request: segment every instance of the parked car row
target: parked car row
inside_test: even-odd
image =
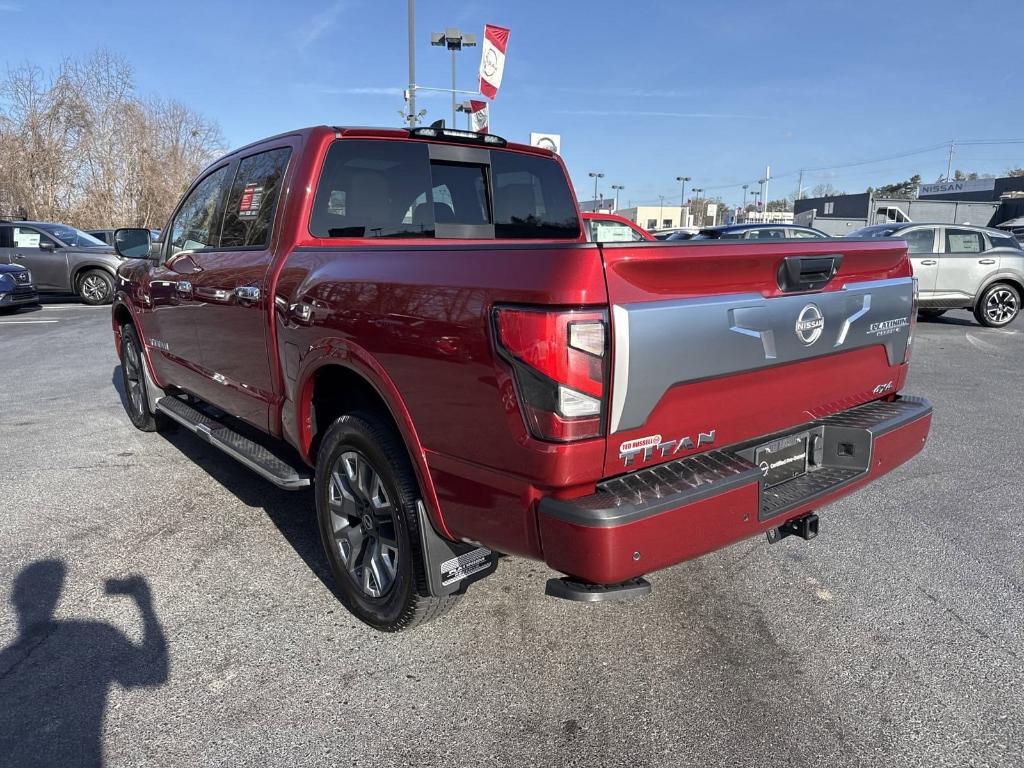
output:
[[[84,303],[91,305],[109,304],[114,296],[114,275],[122,260],[115,252],[111,244],[87,232],[65,224],[49,222],[2,220],[0,224],[0,264],[24,268],[34,278],[33,291],[40,293],[76,293]],[[111,235],[115,230],[102,230]]]

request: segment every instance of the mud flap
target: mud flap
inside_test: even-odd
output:
[[[453,594],[464,591],[468,585],[489,575],[497,569],[497,554],[486,548],[446,539],[437,534],[421,501],[417,501],[417,511],[429,588],[432,596],[439,597]]]

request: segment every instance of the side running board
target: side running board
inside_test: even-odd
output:
[[[310,485],[310,476],[301,471],[272,453],[264,446],[247,438],[216,419],[205,414],[180,398],[172,396],[162,396],[156,403],[156,411],[161,412],[280,488],[288,490],[296,490]]]

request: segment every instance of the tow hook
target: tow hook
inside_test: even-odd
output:
[[[769,543],[774,544],[791,535],[796,535],[806,540],[810,540],[818,536],[819,526],[819,519],[817,514],[812,513],[805,516],[787,522],[777,528],[769,529],[766,534]]]

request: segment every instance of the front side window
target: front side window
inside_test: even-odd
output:
[[[88,233],[70,226],[55,224],[41,224],[40,229],[58,239],[62,242],[69,246],[76,247],[95,247],[107,245],[105,242]]]
[[[13,247],[24,250],[38,250],[42,246],[56,247],[57,243],[52,239],[37,229],[33,228],[14,226],[12,230]]]
[[[785,239],[785,234],[784,230],[778,229],[763,229],[759,230],[753,230],[746,235],[747,239]]]
[[[318,185],[309,230],[316,237],[364,238],[369,237],[443,237],[446,227],[477,227],[472,238],[487,233],[499,238],[575,238],[580,235],[576,207],[562,169],[554,160],[502,151],[480,152],[481,162],[457,162],[431,158],[428,143],[350,139],[335,142],[328,151]],[[460,237],[473,230],[454,230]]]
[[[908,252],[911,254],[917,254],[932,253],[934,249],[934,230],[929,228],[908,231],[901,236],[908,243]]]
[[[172,255],[183,250],[197,250],[215,247],[219,234],[216,230],[217,214],[227,176],[228,166],[224,166],[207,176],[194,188],[180,208],[170,227],[169,254]]]
[[[947,228],[945,232],[946,248],[946,253],[953,254],[970,254],[979,253],[984,250],[984,244],[983,237],[980,233],[968,230]]]
[[[789,231],[789,237],[796,239],[820,239],[822,236],[815,232],[806,230],[794,229]]]
[[[269,243],[269,238],[291,151],[290,147],[282,147],[244,158],[240,162],[227,199],[220,243],[220,248],[255,247],[266,247]]]

